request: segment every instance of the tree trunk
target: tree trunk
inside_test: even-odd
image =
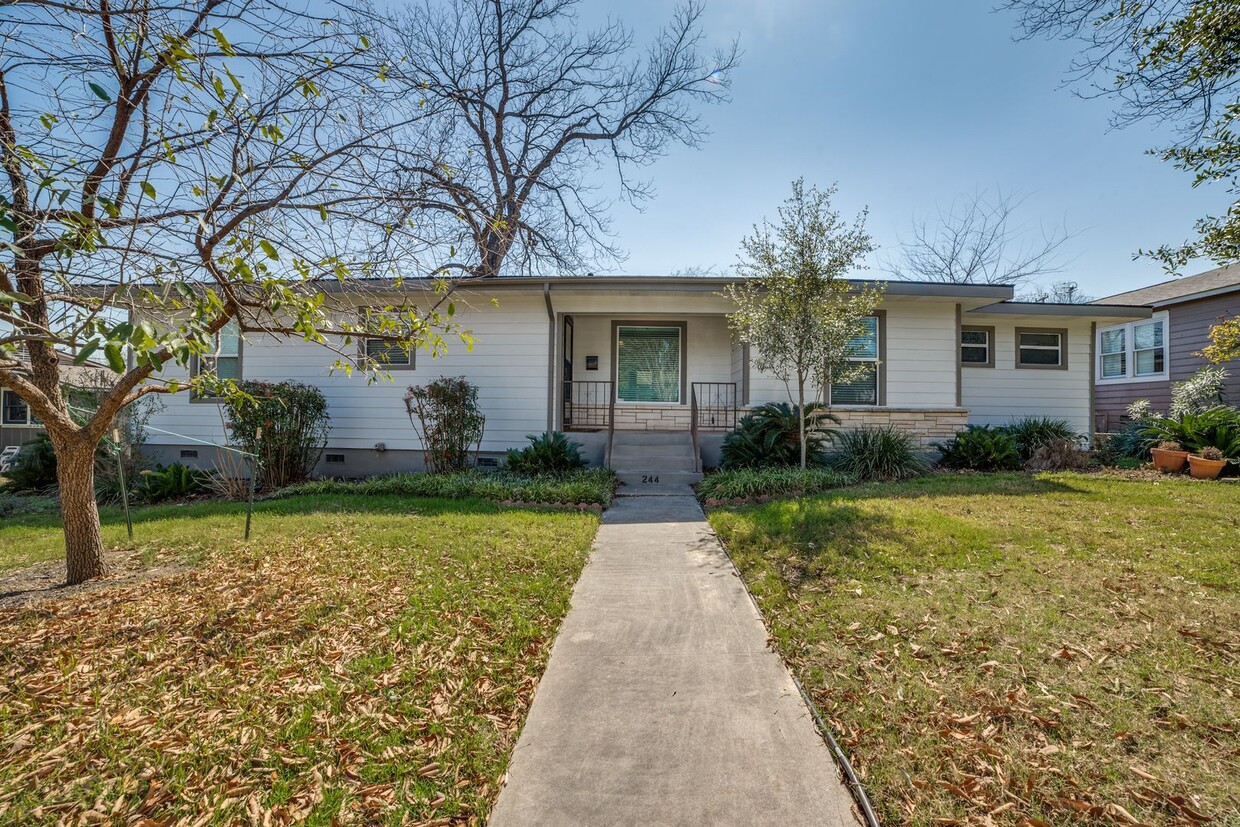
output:
[[[67,584],[74,585],[106,574],[106,567],[101,530],[94,486],[95,445],[79,435],[63,439],[53,438],[57,456],[57,474],[66,548]]]
[[[798,411],[800,446],[800,467],[804,470],[807,466],[807,458],[806,435],[804,389],[804,379],[798,376]]]

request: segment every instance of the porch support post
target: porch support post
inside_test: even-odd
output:
[[[549,282],[543,282],[543,293],[548,319],[548,375],[546,432],[550,433],[554,431],[556,423],[555,411],[557,392],[556,370],[558,353],[557,320],[551,297],[551,286]]]

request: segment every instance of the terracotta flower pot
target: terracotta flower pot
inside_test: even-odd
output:
[[[1227,464],[1227,460],[1211,460],[1194,455],[1189,457],[1190,473],[1193,478],[1200,479],[1216,479]]]
[[[1182,450],[1170,450],[1155,448],[1151,450],[1155,469],[1163,473],[1177,473],[1183,470],[1190,453]]]

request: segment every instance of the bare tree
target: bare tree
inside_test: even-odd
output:
[[[1221,264],[1240,260],[1240,194],[1240,136],[1235,128],[1240,109],[1240,5],[1231,0],[1005,0],[1000,5],[1017,13],[1024,38],[1049,37],[1078,41],[1084,48],[1070,66],[1068,82],[1082,97],[1111,96],[1121,102],[1112,120],[1117,127],[1149,119],[1175,128],[1178,138],[1170,146],[1150,152],[1192,176],[1192,185],[1214,184],[1223,186],[1234,201],[1223,214],[1200,217],[1196,223],[1197,237],[1180,244],[1164,245],[1146,252],[1173,271],[1197,257],[1208,257]]]
[[[402,276],[394,263],[422,241],[402,220],[408,212],[396,196],[407,167],[421,163],[395,136],[432,113],[400,114],[391,105],[361,21],[307,14],[270,0],[15,0],[0,17],[0,163],[7,186],[0,204],[0,227],[12,234],[0,250],[0,383],[16,392],[45,425],[56,452],[70,584],[106,571],[92,476],[94,450],[120,410],[145,395],[220,387],[208,370],[183,382],[161,380],[161,368],[212,355],[218,332],[228,325],[328,344],[345,342],[362,328],[325,304],[317,279],[328,277],[364,289],[370,276]],[[91,411],[73,411],[63,391],[62,353],[75,353],[78,362],[100,353],[118,377]],[[449,322],[436,305],[429,311],[399,307],[375,333],[407,347],[439,348]]]
[[[1017,300],[1022,301],[1041,303],[1066,304],[1087,304],[1094,299],[1081,291],[1078,283],[1074,281],[1060,281],[1047,286],[1037,286],[1024,293],[1017,296]]]
[[[1065,228],[1032,227],[1018,222],[1016,214],[1026,199],[997,190],[992,194],[979,192],[955,201],[947,208],[940,207],[934,220],[914,219],[911,239],[901,239],[898,255],[885,263],[885,269],[897,278],[932,282],[1024,285],[1041,277],[1062,271],[1068,263],[1064,256],[1064,247],[1072,236]]]
[[[448,7],[424,1],[401,14],[381,42],[389,57],[388,76],[408,90],[408,104],[444,117],[422,122],[409,139],[431,163],[408,170],[407,203],[423,232],[460,251],[465,260],[451,265],[475,277],[495,277],[505,270],[527,274],[550,270],[583,272],[600,259],[618,260],[620,252],[609,239],[608,201],[599,195],[600,172],[611,171],[618,179],[620,198],[638,205],[653,194],[649,184],[632,178],[634,171],[655,161],[673,144],[699,145],[706,133],[694,105],[725,100],[729,73],[739,60],[736,45],[710,55],[703,54],[702,6],[695,1],[679,8],[644,54],[635,53],[632,32],[614,20],[588,32],[576,29],[575,0],[458,0]]]

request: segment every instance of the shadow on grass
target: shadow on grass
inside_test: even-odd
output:
[[[947,473],[915,478],[899,482],[875,482],[827,491],[801,498],[806,501],[822,500],[903,499],[970,496],[1037,496],[1049,494],[1088,494],[1084,489],[1061,480],[1040,478],[1027,474],[1010,473],[1000,474],[966,473]]]
[[[568,507],[556,508],[537,508],[501,505],[492,501],[473,498],[463,499],[425,498],[396,495],[311,495],[285,499],[255,501],[253,513],[256,528],[263,517],[305,514],[363,514],[439,516],[448,514],[477,515],[516,511],[573,510]],[[182,503],[136,506],[131,511],[134,527],[157,522],[235,516],[243,526],[247,503],[230,501],[197,501]],[[15,517],[5,521],[5,525],[33,528],[59,529],[62,521],[57,513]],[[101,523],[106,526],[124,525],[124,514],[119,506],[107,506],[100,509]]]

